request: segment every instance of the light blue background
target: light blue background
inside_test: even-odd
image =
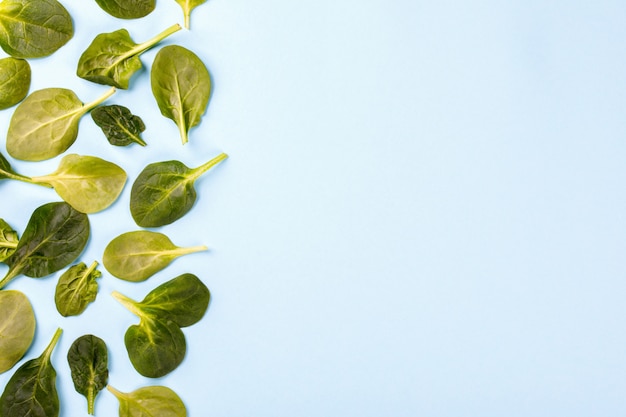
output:
[[[111,351],[111,384],[122,392],[157,383],[172,387],[186,403],[190,417],[557,416],[623,416],[626,412],[625,306],[625,167],[626,2],[606,0],[412,1],[397,0],[289,1],[210,0],[192,13],[192,30],[178,32],[162,44],[177,43],[196,51],[210,69],[216,87],[203,123],[191,131],[189,145],[181,146],[174,124],[160,115],[149,89],[149,69],[158,47],[141,56],[146,69],[135,77],[130,91],[120,91],[108,101],[125,105],[145,120],[147,147],[111,148],[88,116],[82,120],[80,135],[71,152],[100,155],[123,166],[131,178],[120,200],[108,210],[91,216],[94,236],[81,260],[100,259],[107,242],[121,232],[137,229],[128,213],[130,184],[146,163],[175,158],[195,167],[223,151],[231,157],[197,183],[199,198],[191,214],[160,230],[181,246],[207,244],[211,251],[182,258],[144,284],[125,283],[104,272],[98,299],[81,317],[62,319],[53,306],[55,279],[18,279],[9,286],[27,292],[35,305],[39,327],[27,360],[39,354],[58,325],[65,330],[53,359],[58,371],[63,417],[86,415],[84,399],[74,391],[64,357],[73,339],[89,331],[106,339]],[[178,370],[156,381],[141,377],[130,365],[123,344],[123,331],[137,320],[109,296],[114,289],[140,300],[153,287],[185,271],[200,275],[214,294],[204,321],[185,330],[189,354]],[[76,37],[49,59],[33,60],[33,90],[46,87],[70,87],[86,102],[107,90],[73,76],[77,59],[96,34],[126,27],[138,42],[183,19],[175,1],[158,0],[157,11],[144,19],[124,22],[107,16],[90,0],[64,0],[76,23]],[[26,184],[3,182],[0,215],[21,231],[36,206],[57,199],[54,192]],[[34,164],[13,162],[19,173],[35,175],[53,171],[59,159]],[[98,397],[96,415],[116,415],[117,401],[107,391]],[[11,110],[0,113],[0,129],[6,130]]]

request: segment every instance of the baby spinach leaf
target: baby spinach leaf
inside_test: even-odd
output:
[[[88,408],[88,412],[91,416],[95,414],[95,399],[98,393],[107,386],[109,373],[108,368],[108,352],[107,347],[104,341],[96,336],[88,334],[80,337],[74,341],[69,350],[67,356],[72,378],[76,391],[87,398]]]
[[[119,413],[119,417],[187,417],[187,412],[184,404],[178,395],[169,388],[162,386],[152,386],[140,388],[130,393],[122,393],[109,385],[107,388],[118,400],[120,404]]]
[[[181,29],[180,25],[176,24],[167,29],[148,41],[138,44],[133,41],[125,28],[109,33],[104,33],[97,36],[83,53],[79,59],[77,70],[77,75],[82,78],[100,84],[109,85],[123,89],[128,89],[130,80],[134,73],[142,68],[142,64],[139,58],[140,54],[155,45],[163,39]]]
[[[0,218],[0,262],[4,262],[15,250],[17,246],[18,242],[18,234],[7,222]]]
[[[36,58],[50,55],[64,45],[72,38],[74,30],[71,17],[65,8],[57,0],[3,0],[0,4],[0,47],[10,55],[19,58]]]
[[[151,88],[162,115],[174,121],[178,127],[183,145],[188,142],[188,133],[190,129],[200,123],[201,119],[207,108],[211,90],[211,81],[209,73],[203,62],[192,51],[177,45],[170,45],[162,48],[156,55],[151,71]]]
[[[140,117],[132,114],[128,108],[118,105],[111,105],[107,106],[99,106],[90,113],[94,121],[103,131],[108,140],[112,145],[119,146],[126,146],[132,143],[137,143],[144,147],[146,144],[139,135],[145,130],[145,125]]]
[[[144,313],[156,317],[165,318],[172,321],[180,327],[187,327],[196,323],[203,317],[207,310],[210,300],[210,292],[204,283],[197,276],[187,273],[179,276],[160,285],[150,292],[146,296],[141,302],[134,305]]]
[[[182,163],[174,160],[152,163],[145,167],[135,180],[131,189],[130,206],[131,215],[139,227],[160,227],[174,222],[182,217],[192,209],[196,199],[194,184],[197,179],[211,168],[227,158],[227,154],[223,153],[197,168],[191,169]]]
[[[96,3],[107,13],[115,17],[123,19],[135,19],[147,16],[150,13],[155,9],[156,1],[154,0],[96,0]]]
[[[76,210],[64,202],[55,202],[45,204],[34,210],[15,251],[5,262],[9,266],[9,270],[4,278],[0,282],[0,289],[20,274],[35,278],[44,277],[63,268],[75,260],[83,250],[89,237],[89,221],[87,215]]]
[[[170,264],[174,259],[187,254],[207,250],[207,246],[179,247],[174,245],[168,237],[162,233],[142,230],[124,233],[111,241],[104,250],[103,263],[108,272],[121,279],[137,282],[145,280]]]
[[[108,207],[118,198],[125,184],[127,176],[124,170],[115,164],[93,156],[81,156],[74,154],[67,155],[63,157],[56,171],[48,175],[33,177],[29,177],[16,173],[10,166],[7,160],[0,153],[0,179],[14,179],[24,182],[53,188],[61,198],[79,211],[86,213],[95,213]]]
[[[41,356],[26,362],[18,368],[8,382],[0,398],[0,417],[57,417],[59,413],[59,400],[56,388],[56,372],[50,360],[53,351],[63,331],[59,328],[55,333],[50,343]]]
[[[84,105],[72,90],[58,88],[48,88],[33,92],[22,102],[17,107],[10,121],[6,141],[7,150],[10,155],[18,159],[32,161],[38,161],[52,158],[62,153],[70,147],[77,138],[79,122],[82,116],[111,96],[115,91],[114,87],[96,101]]]
[[[186,343],[184,335],[180,328],[174,323],[170,321],[144,320],[137,325],[130,326],[125,335],[124,342],[132,365],[142,376],[153,378],[158,378],[166,375],[178,367],[185,357],[186,351]]]
[[[27,96],[31,82],[31,70],[30,66],[26,60],[9,57],[0,59],[0,110],[6,109],[15,105],[21,101]]]
[[[35,332],[36,322],[34,312],[31,304],[26,296],[21,292],[13,290],[0,291],[0,374],[10,369],[20,360],[31,345]]]
[[[190,15],[192,10],[196,7],[206,2],[206,0],[175,0],[181,7],[183,11],[184,15],[185,26],[188,30],[190,27]]]
[[[82,262],[71,267],[61,275],[57,284],[55,292],[55,303],[58,311],[63,317],[80,315],[86,309],[89,303],[93,302],[96,298],[98,290],[98,284],[96,279],[101,277],[101,272],[97,270],[98,262],[95,261],[88,267]]]
[[[56,171],[48,175],[31,178],[35,183],[51,185],[63,200],[67,202],[80,212],[87,213],[95,213],[108,207],[119,197],[127,178],[126,172],[120,167],[113,163],[94,156],[82,156],[74,154],[64,156]]]
[[[148,377],[161,377],[175,369],[183,361],[186,351],[186,344],[184,336],[180,328],[194,324],[202,318],[206,311],[210,298],[210,293],[204,284],[195,276],[191,274],[184,274],[159,286],[150,292],[141,302],[137,302],[117,292],[113,292],[113,296],[128,309],[140,318],[140,323],[129,328],[125,335],[125,344],[132,364],[139,373]]]

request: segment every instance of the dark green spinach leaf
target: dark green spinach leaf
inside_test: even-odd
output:
[[[107,13],[115,17],[123,19],[135,19],[147,16],[149,14],[155,9],[156,4],[156,0],[96,0],[96,3]]]
[[[75,340],[68,351],[67,358],[71,372],[72,378],[76,391],[86,397],[88,407],[88,414],[95,415],[95,399],[98,393],[107,386],[109,373],[108,366],[108,352],[107,347],[104,341],[98,337],[93,335],[84,335]]]
[[[9,57],[0,59],[0,110],[6,109],[15,105],[26,97],[30,88],[31,80],[31,70],[30,66],[26,60]]]
[[[174,121],[178,127],[183,145],[187,143],[190,129],[200,123],[202,116],[206,111],[211,91],[211,80],[207,68],[197,55],[185,48],[177,45],[170,45],[162,48],[156,55],[151,71],[151,88],[162,115]]]
[[[133,143],[137,143],[143,146],[147,145],[139,135],[145,130],[145,125],[140,117],[132,114],[128,108],[118,105],[110,105],[106,106],[99,106],[90,113],[95,123],[100,127],[111,144],[117,146],[126,146]]]
[[[154,46],[163,39],[181,29],[180,25],[176,24],[149,40],[140,44],[134,42],[125,28],[109,33],[104,33],[97,36],[83,53],[79,59],[77,70],[77,75],[82,78],[100,84],[109,85],[123,89],[128,89],[130,80],[134,73],[143,67],[139,56],[148,49]]]
[[[182,217],[191,210],[196,199],[194,184],[197,179],[211,168],[227,158],[227,154],[223,153],[197,168],[191,169],[179,161],[166,161],[149,164],[138,176],[132,186],[130,201],[130,210],[133,218],[139,227],[160,227],[174,222]]]
[[[0,289],[20,274],[35,278],[44,277],[63,268],[75,260],[83,250],[89,238],[89,221],[87,215],[76,210],[64,202],[55,202],[45,204],[34,210],[15,251],[5,262],[9,266],[9,270],[5,276],[0,282]]]
[[[117,292],[113,292],[113,296],[132,312],[140,318],[139,324],[131,326],[125,334],[125,344],[132,364],[139,373],[145,376],[154,378],[163,376],[177,368],[184,358],[186,353],[186,342],[181,328],[194,324],[202,318],[207,310],[210,299],[210,291],[194,274],[184,274],[159,286],[150,292],[141,302],[137,302]]]
[[[72,20],[67,10],[57,0],[3,0],[0,4],[0,47],[11,56],[18,58],[36,58],[50,55],[64,45],[72,38],[74,31]]]
[[[55,333],[50,343],[40,357],[28,361],[18,368],[8,382],[0,398],[0,416],[5,417],[57,417],[59,413],[59,400],[56,388],[56,372],[50,360],[53,351],[63,331],[59,328]]]
[[[88,305],[96,299],[98,288],[97,278],[101,277],[101,272],[97,270],[98,262],[95,261],[88,267],[82,262],[71,267],[61,275],[57,284],[55,292],[55,304],[58,311],[63,317],[80,315],[86,309]]]

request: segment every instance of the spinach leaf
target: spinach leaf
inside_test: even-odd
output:
[[[74,154],[64,156],[56,171],[48,175],[36,177],[32,177],[32,181],[39,184],[50,184],[62,199],[83,213],[95,213],[108,207],[119,197],[127,178],[126,172],[117,165],[94,156],[82,156]]]
[[[50,360],[51,355],[63,331],[59,328],[55,333],[49,345],[39,357],[28,361],[18,368],[8,382],[0,398],[0,417],[57,417],[59,413],[59,400],[56,388],[56,372]]]
[[[64,45],[72,38],[74,31],[71,17],[66,9],[57,0],[3,0],[0,4],[0,47],[11,56],[19,58],[36,58],[50,55]]]
[[[30,66],[26,60],[9,57],[0,59],[0,110],[6,109],[15,105],[21,101],[27,96],[31,82],[31,70]]]
[[[31,304],[26,296],[21,292],[13,290],[0,291],[0,374],[10,369],[20,360],[31,345],[35,332],[36,322],[34,312]]]
[[[188,142],[188,133],[190,129],[200,123],[201,119],[207,108],[211,90],[211,80],[208,70],[201,60],[192,51],[177,45],[170,45],[162,48],[156,55],[151,71],[151,88],[162,115],[174,121],[178,127],[183,145]]]
[[[174,245],[168,237],[162,233],[142,230],[124,233],[113,239],[104,250],[103,263],[108,272],[121,279],[137,282],[144,281],[170,264],[174,259],[187,254],[207,250],[207,246],[179,247]]]
[[[141,302],[136,305],[140,310],[149,315],[167,319],[172,321],[181,328],[190,326],[198,322],[203,317],[207,310],[210,300],[210,292],[204,283],[197,276],[187,273],[179,276],[160,285],[150,292],[146,296]]]
[[[100,127],[111,144],[117,146],[126,146],[132,143],[136,143],[146,147],[146,143],[141,139],[140,135],[145,129],[145,125],[140,117],[132,114],[128,108],[118,105],[111,105],[107,106],[99,106],[90,113],[96,125]]]
[[[119,413],[119,417],[187,417],[187,412],[184,404],[178,395],[169,388],[162,386],[152,386],[140,388],[130,393],[122,393],[109,385],[107,388],[118,400],[120,404]]]
[[[93,302],[96,298],[98,290],[98,284],[96,279],[101,277],[101,272],[97,270],[98,262],[95,261],[88,267],[82,262],[71,267],[61,275],[57,284],[55,292],[55,303],[58,311],[63,317],[79,315],[85,310],[89,303]]]
[[[147,16],[150,13],[155,9],[156,1],[154,0],[96,0],[96,3],[107,13],[115,17],[123,19],[135,19]]]
[[[100,84],[109,85],[123,89],[128,89],[130,80],[134,73],[142,68],[142,64],[139,58],[140,54],[155,45],[163,39],[181,29],[180,25],[175,24],[153,38],[140,44],[134,42],[125,28],[109,33],[98,34],[79,59],[77,70],[77,75],[82,78]]]
[[[89,221],[87,215],[76,210],[64,202],[55,202],[45,204],[34,210],[15,251],[5,262],[9,266],[9,270],[4,278],[0,282],[0,289],[20,274],[35,278],[44,277],[63,268],[75,260],[83,250],[89,237]]]
[[[87,398],[88,408],[88,414],[95,415],[95,399],[98,393],[105,388],[108,382],[108,354],[107,347],[104,341],[96,336],[92,335],[84,335],[75,340],[68,351],[67,358],[69,365],[74,386],[77,392],[83,395]]]
[[[144,376],[151,377],[161,377],[174,370],[184,359],[186,351],[186,344],[184,336],[180,328],[194,324],[201,319],[207,310],[210,297],[209,289],[195,276],[191,274],[184,274],[159,286],[150,292],[141,302],[137,302],[116,291],[111,294],[128,309],[140,318],[140,323],[129,328],[125,335],[125,343],[131,362],[137,371]]]
[[[15,250],[19,241],[17,232],[7,223],[2,219],[0,219],[0,262],[4,262]]]
[[[59,196],[79,211],[86,213],[95,213],[108,207],[118,198],[125,184],[127,176],[124,170],[115,164],[93,156],[81,156],[74,154],[64,156],[55,172],[47,175],[35,177],[29,177],[16,173],[5,158],[0,153],[0,179],[13,179],[28,183],[49,187],[53,187]]]
[[[6,141],[7,150],[10,155],[18,159],[32,161],[38,161],[52,158],[62,153],[70,147],[77,138],[79,122],[82,116],[111,96],[115,91],[114,87],[96,101],[84,105],[72,90],[58,88],[48,88],[33,92],[17,107],[10,121]]]
[[[190,15],[192,10],[196,7],[206,2],[206,0],[175,0],[181,7],[183,11],[184,15],[185,26],[188,30],[190,27]]]
[[[152,163],[145,167],[135,180],[131,189],[130,204],[131,215],[139,227],[160,227],[174,222],[182,217],[192,209],[196,199],[194,184],[197,179],[211,168],[227,158],[227,154],[223,153],[197,168],[191,169],[179,161],[167,161]]]

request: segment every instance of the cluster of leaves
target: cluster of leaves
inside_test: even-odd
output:
[[[6,151],[11,158],[27,161],[43,161],[64,154],[78,138],[80,120],[88,113],[112,146],[127,146],[134,143],[147,146],[141,135],[145,128],[143,120],[124,106],[103,104],[119,89],[129,89],[134,76],[143,67],[139,56],[182,28],[176,23],[145,42],[136,43],[125,28],[97,35],[78,59],[76,76],[95,83],[110,86],[100,97],[85,104],[71,89],[45,88],[30,93],[31,69],[27,59],[46,57],[58,50],[75,35],[72,17],[58,0],[0,0],[0,46],[10,57],[0,59],[0,111],[15,106],[6,135]],[[68,154],[62,157],[57,169],[48,175],[26,176],[15,171],[6,157],[0,152],[0,180],[14,180],[53,189],[63,201],[44,204],[34,210],[21,235],[0,218],[0,262],[9,268],[0,282],[0,373],[10,370],[22,359],[32,344],[36,326],[35,312],[27,296],[19,291],[4,288],[21,274],[35,279],[47,277],[69,266],[58,278],[54,299],[59,314],[64,317],[81,315],[96,298],[100,273],[98,261],[76,262],[90,239],[89,215],[104,210],[117,200],[126,184],[127,174],[120,166],[95,156]],[[114,291],[112,295],[140,319],[125,332],[124,341],[131,363],[141,375],[152,378],[162,377],[177,368],[184,359],[187,347],[182,328],[195,324],[205,315],[210,301],[210,291],[196,275],[185,273],[152,289],[140,303]],[[195,53],[179,45],[168,45],[157,51],[150,73],[151,89],[160,112],[176,124],[183,145],[189,142],[189,131],[200,123],[208,105],[211,92],[211,78],[205,65]],[[95,397],[105,388],[119,399],[119,416],[143,416],[182,417],[188,415],[183,402],[173,390],[163,386],[147,386],[125,394],[108,385],[108,349],[103,340],[90,333],[76,339],[66,355],[76,391],[86,397],[88,414],[95,414]],[[190,211],[196,200],[195,183],[199,177],[228,156],[223,153],[198,167],[190,168],[176,160],[151,163],[136,177],[131,190],[130,213],[139,227],[149,228],[171,224]],[[42,355],[17,367],[0,396],[0,417],[58,417],[60,408],[56,385],[56,372],[50,359],[62,332],[59,327]],[[178,247],[164,234],[146,229],[122,234],[111,241],[103,253],[102,263],[110,274],[127,281],[142,282],[165,268],[175,259],[187,254],[207,250],[206,246]],[[95,0],[105,12],[122,19],[138,19],[155,10],[156,0]],[[182,7],[185,27],[189,28],[191,11],[207,0],[174,0]]]

